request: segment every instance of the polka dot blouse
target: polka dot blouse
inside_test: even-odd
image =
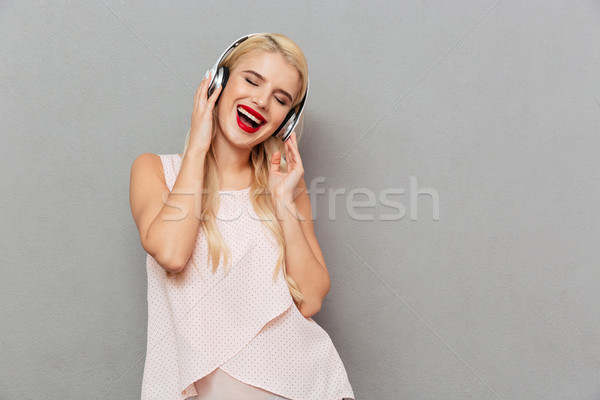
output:
[[[242,382],[293,400],[328,400],[355,399],[343,364],[328,334],[311,318],[305,318],[296,307],[281,270],[275,282],[272,278],[279,250],[276,240],[254,211],[250,199],[250,188],[241,190],[220,192],[220,204],[216,222],[221,234],[231,250],[232,263],[230,272],[225,276],[222,259],[214,275],[207,263],[208,246],[203,231],[199,229],[194,251],[184,269],[179,274],[168,274],[148,253],[146,263],[148,282],[148,322],[146,355],[141,394],[141,400],[185,400],[198,395],[194,383],[218,368]],[[182,162],[179,154],[160,155],[168,189],[172,190]],[[192,259],[200,271],[193,267]]]

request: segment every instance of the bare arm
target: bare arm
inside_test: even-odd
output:
[[[177,273],[183,269],[192,253],[200,224],[199,213],[201,201],[203,182],[205,153],[201,151],[193,152],[187,151],[171,193],[167,187],[165,181],[163,169],[159,156],[151,153],[145,153],[137,157],[131,168],[130,191],[130,203],[133,217],[137,226],[143,248],[167,271]]]
[[[302,177],[296,191],[296,198],[290,202],[284,202],[283,207],[277,210],[277,217],[284,233],[286,244],[286,265],[287,273],[295,280],[305,298],[297,308],[304,317],[311,317],[320,311],[322,303],[330,289],[330,278],[324,258],[315,233],[310,200],[304,179]]]
[[[211,144],[213,109],[222,88],[216,89],[208,99],[207,94],[210,78],[208,71],[195,93],[188,146],[179,173],[170,193],[166,184],[160,156],[146,152],[135,159],[131,169],[130,186],[130,203],[133,217],[138,228],[143,248],[167,271],[178,273],[184,268],[192,253],[200,225],[200,214],[203,190],[204,162]]]

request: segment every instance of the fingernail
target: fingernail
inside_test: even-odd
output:
[[[210,74],[210,70],[207,70],[203,78],[203,80],[208,78]]]

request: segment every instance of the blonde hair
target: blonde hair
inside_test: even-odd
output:
[[[262,195],[268,192],[268,181],[270,166],[270,161],[276,150],[282,155],[281,162],[281,169],[287,172],[287,165],[284,155],[284,144],[280,138],[270,137],[252,149],[250,158],[252,170],[252,179],[250,187],[250,198],[255,212],[270,231],[279,244],[279,256],[273,274],[273,282],[277,279],[278,274],[282,270],[292,297],[297,306],[303,300],[303,296],[293,278],[287,274],[285,261],[286,247],[283,232],[277,220],[271,197]],[[212,212],[219,209],[219,195],[220,185],[217,171],[218,167],[212,143],[205,159],[203,185],[207,193],[202,195],[201,216],[201,227],[204,231],[208,246],[208,265],[212,264],[212,273],[216,273],[222,254],[224,259],[223,263],[227,274],[231,268],[231,251],[221,235],[216,224],[216,212]],[[247,55],[257,52],[280,53],[287,62],[299,71],[301,83],[299,93],[291,107],[297,109],[306,91],[308,80],[308,66],[304,55],[299,46],[290,39],[280,34],[269,33],[254,35],[244,41],[224,59],[220,65],[226,66],[231,72]],[[212,141],[216,135],[218,120],[216,106],[213,111],[213,124]],[[301,136],[303,117],[295,130],[298,142]],[[183,152],[185,158],[191,132],[188,129]],[[192,258],[193,266],[200,272]]]

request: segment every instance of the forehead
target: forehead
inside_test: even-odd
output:
[[[241,73],[244,71],[250,70],[259,74],[268,82],[277,88],[283,89],[291,94],[295,98],[300,88],[301,82],[300,74],[295,67],[290,64],[285,60],[284,56],[279,53],[265,52],[253,52],[241,58],[236,66],[231,72]]]

